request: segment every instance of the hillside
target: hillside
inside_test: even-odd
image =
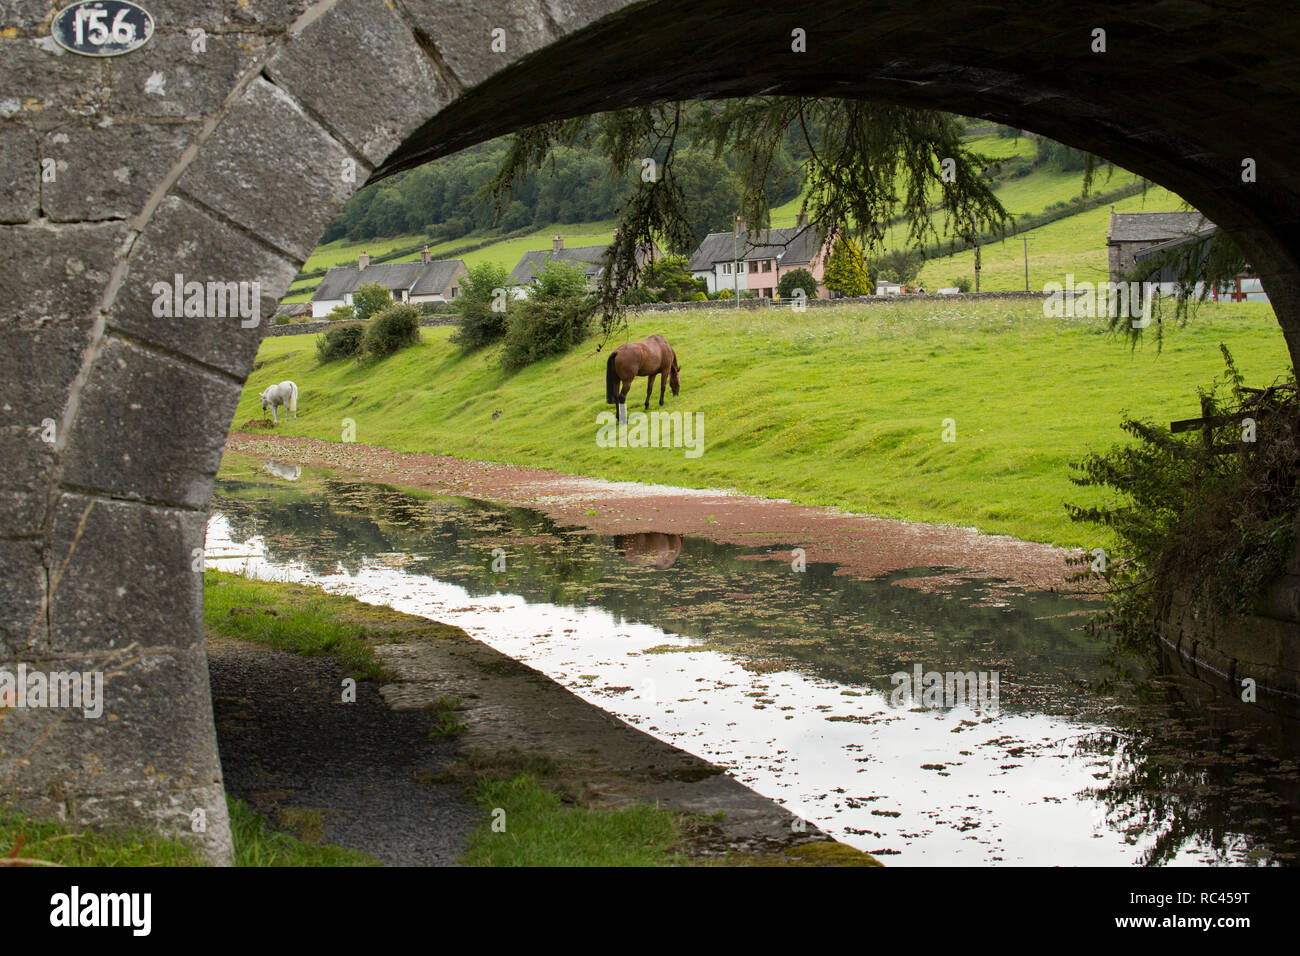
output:
[[[508,376],[501,372],[493,352],[463,356],[447,342],[450,328],[423,329],[423,343],[372,367],[347,361],[319,367],[310,335],[266,338],[233,420],[238,431],[263,418],[256,395],[269,384],[290,378],[300,385],[300,418],[276,430],[338,442],[345,418],[355,422],[355,441],[392,448],[546,467],[605,478],[716,487],[888,516],[954,524],[1060,544],[1095,546],[1100,533],[1070,524],[1061,503],[1095,500],[1069,482],[1069,461],[1125,438],[1118,425],[1123,410],[1164,423],[1197,412],[1197,390],[1223,371],[1217,343],[1226,342],[1252,385],[1269,383],[1289,365],[1280,330],[1268,304],[1206,305],[1187,328],[1169,333],[1163,355],[1104,334],[1094,320],[1046,320],[1039,301],[919,301],[813,309],[796,317],[782,309],[633,315],[628,339],[662,332],[680,355],[682,392],[665,407],[705,415],[705,451],[691,459],[679,448],[617,449],[597,445],[597,415],[609,409],[604,403],[604,354],[593,339],[572,353]],[[945,418],[956,419],[957,441],[939,440]],[[633,402],[644,401],[645,379],[637,380]]]
[[[1079,212],[1066,219],[1023,233],[1030,238],[1030,278],[1033,289],[1073,271],[1080,280],[1106,277],[1105,234],[1108,209]],[[546,248],[555,234],[563,235],[568,246],[610,243],[615,223],[611,220],[591,223],[560,223],[543,226],[521,237],[498,238],[489,230],[478,230],[451,241],[429,242],[432,257],[463,258],[469,267],[488,260],[510,268],[530,249]],[[994,192],[1013,217],[1036,214],[1081,195],[1082,174],[1041,166],[1025,175],[1001,181]],[[428,238],[416,233],[394,237],[350,242],[342,239],[317,247],[302,269],[306,273],[355,261],[358,254],[367,251],[374,261],[399,248],[415,249],[391,261],[405,261],[419,258],[418,246]],[[983,291],[1024,289],[1023,243],[1017,238],[984,247],[980,285]],[[1031,138],[1014,139],[982,134],[966,140],[971,149],[1010,165],[1032,163],[1037,148]],[[919,279],[929,289],[949,286],[958,276],[974,277],[972,252],[926,262]],[[1181,199],[1166,190],[1152,187],[1145,197],[1130,197],[1115,204],[1118,211],[1181,209]],[[1093,191],[1107,192],[1138,181],[1135,175],[1116,168],[1112,173],[1100,171]],[[801,199],[797,197],[772,209],[772,227],[794,226]],[[296,280],[284,302],[307,301],[319,280],[319,275]],[[906,247],[906,230],[894,227],[889,231],[889,249]],[[463,252],[468,246],[484,246]]]

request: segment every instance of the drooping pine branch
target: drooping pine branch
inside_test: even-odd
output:
[[[500,211],[527,176],[541,168],[554,148],[582,140],[606,158],[610,176],[628,183],[596,298],[606,333],[622,323],[625,295],[637,282],[646,250],[652,242],[680,252],[695,245],[675,158],[684,148],[705,149],[730,161],[741,184],[740,213],[753,231],[766,229],[771,221],[767,187],[773,175],[774,161],[791,129],[804,139],[810,155],[803,172],[808,192],[802,209],[825,232],[854,235],[868,253],[883,246],[890,222],[901,217],[908,225],[909,242],[918,246],[940,234],[934,215],[938,209],[943,231],[965,239],[1005,226],[1008,216],[983,174],[990,162],[963,144],[959,122],[946,114],[854,100],[793,97],[748,97],[717,103],[673,103],[641,107],[540,126],[516,134],[496,174],[485,190]]]

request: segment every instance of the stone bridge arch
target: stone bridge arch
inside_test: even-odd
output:
[[[782,92],[870,97],[976,115],[1040,132],[1111,159],[1182,194],[1237,239],[1264,279],[1293,356],[1300,355],[1300,134],[1295,123],[1300,21],[1279,18],[1263,0],[1108,3],[1084,1],[1045,10],[1001,0],[963,6],[944,0],[738,2],[734,0],[192,0],[150,4],[158,29],[143,49],[101,60],[62,52],[50,41],[51,0],[0,0],[0,237],[0,382],[0,669],[103,671],[109,675],[102,718],[51,710],[0,710],[0,804],[85,822],[118,821],[190,833],[195,809],[207,816],[201,839],[211,859],[225,861],[230,850],[203,646],[201,557],[207,504],[230,421],[265,326],[244,327],[239,318],[164,318],[153,314],[157,283],[257,280],[267,316],[331,218],[359,185],[502,133],[548,119],[666,99]],[[807,53],[792,51],[794,30],[806,31]],[[1255,160],[1257,182],[1241,180],[1246,158]],[[1094,52],[1094,29],[1106,30],[1106,53]]]

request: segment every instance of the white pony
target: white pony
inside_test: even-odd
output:
[[[291,413],[295,420],[297,416],[297,409],[298,389],[295,383],[287,380],[271,386],[260,394],[262,408],[264,412],[269,408],[272,413],[273,423],[277,422],[276,411],[278,406],[284,406],[287,410],[287,415]]]

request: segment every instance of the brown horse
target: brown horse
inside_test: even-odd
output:
[[[659,405],[664,405],[665,385],[670,386],[674,397],[678,395],[680,386],[678,374],[680,369],[675,352],[661,335],[655,334],[640,342],[625,344],[614,349],[607,362],[607,404],[624,405],[635,378],[642,375],[648,376],[646,403],[644,407],[648,410],[656,375],[661,376]]]

